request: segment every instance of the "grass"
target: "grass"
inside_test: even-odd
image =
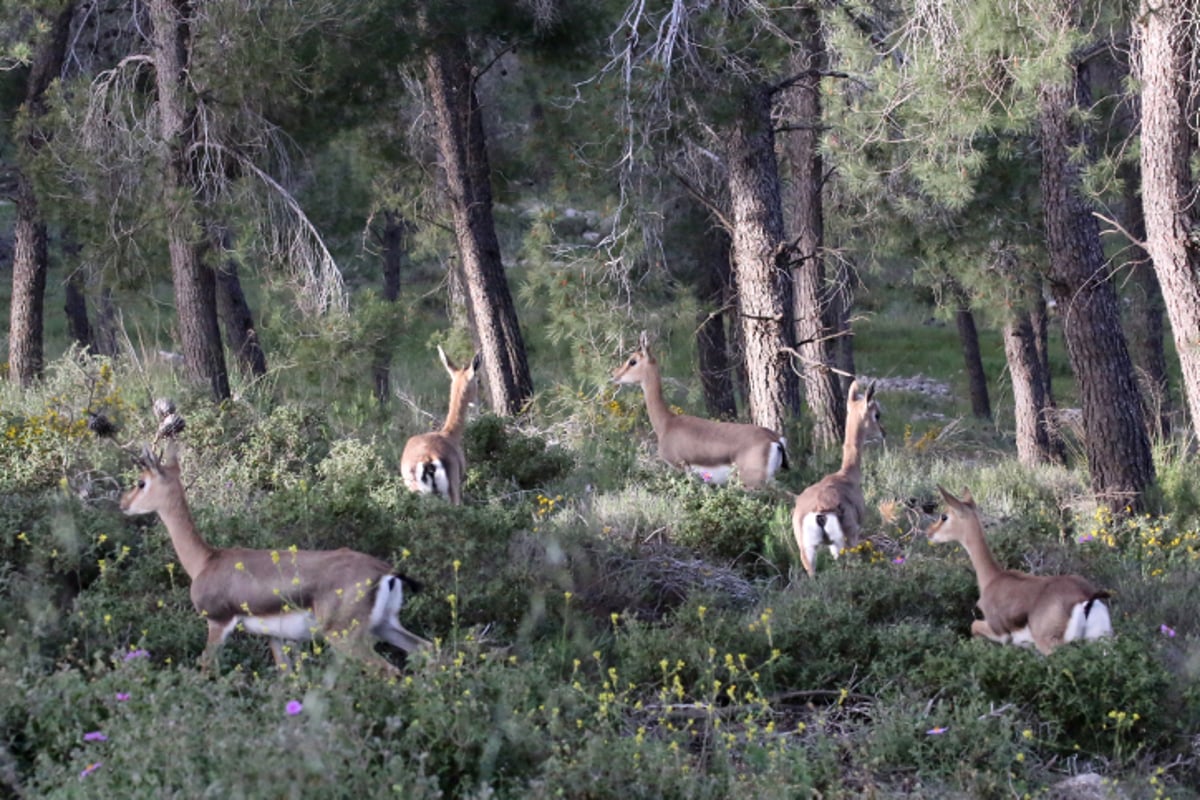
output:
[[[958,391],[948,399],[894,393],[883,397],[890,440],[867,451],[868,542],[808,579],[798,571],[784,488],[752,494],[708,486],[665,469],[654,456],[640,394],[611,392],[596,375],[560,375],[543,363],[535,413],[518,428],[493,416],[476,417],[468,430],[467,506],[459,508],[405,493],[394,470],[404,439],[444,414],[447,380],[431,345],[445,341],[437,312],[415,298],[401,305],[394,386],[407,400],[382,409],[369,398],[361,352],[383,323],[353,319],[335,330],[291,338],[269,329],[273,375],[218,407],[164,364],[95,361],[72,352],[55,360],[43,384],[28,392],[0,383],[0,790],[29,797],[285,796],[524,797],[1036,797],[1074,775],[1096,775],[1127,797],[1196,797],[1200,670],[1200,506],[1191,490],[1196,468],[1179,450],[1158,449],[1162,515],[1115,519],[1090,503],[1080,468],[1026,469],[1016,463],[1001,425],[970,422],[954,331],[881,312],[855,335],[860,371],[881,377],[921,373],[949,381]],[[235,634],[214,677],[196,671],[205,626],[191,609],[186,582],[159,522],[122,518],[114,501],[133,476],[123,453],[87,434],[85,410],[101,407],[121,424],[120,441],[142,442],[152,434],[151,397],[173,395],[185,412],[184,473],[197,524],[216,545],[351,547],[393,560],[428,586],[401,613],[407,628],[438,641],[436,653],[405,662],[403,678],[386,683],[310,644],[297,671],[278,674],[263,641]],[[937,483],[973,489],[997,557],[1007,566],[1039,572],[1081,572],[1113,591],[1114,640],[1065,647],[1050,658],[969,639],[976,586],[965,553],[928,546],[915,507],[934,497]],[[660,352],[678,403],[698,412],[687,324],[663,331]],[[798,465],[781,486],[796,489],[825,468],[828,455]],[[998,337],[984,330],[985,364],[997,364]],[[534,349],[555,353],[566,345],[534,341]]]

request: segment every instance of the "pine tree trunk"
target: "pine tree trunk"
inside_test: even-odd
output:
[[[483,357],[484,371],[493,409],[502,414],[519,414],[534,391],[524,344],[503,265],[493,217],[490,171],[483,125],[464,39],[450,36],[436,44],[425,58],[426,82],[436,123],[438,147],[453,219],[470,315]]]
[[[32,183],[24,171],[20,169],[16,171],[15,214],[13,229],[13,266],[9,340],[9,378],[26,387],[42,375],[44,367],[44,310],[49,261],[47,230]],[[66,50],[69,27],[75,4],[70,1],[60,10],[49,31],[39,44],[27,79],[24,112],[35,131],[18,140],[23,160],[27,163],[34,159],[45,142],[36,128],[37,120],[45,114],[45,94],[60,71]]]
[[[258,337],[253,314],[241,285],[237,261],[232,257],[224,257],[231,249],[231,239],[228,229],[222,225],[216,224],[210,226],[211,249],[223,261],[216,274],[217,286],[216,300],[219,318],[223,325],[226,341],[243,376],[252,380],[266,375],[267,369],[265,354]]]
[[[956,322],[968,380],[969,393],[973,416],[979,419],[991,419],[992,414],[989,399],[986,374],[983,367],[978,335],[974,317],[969,307],[963,303],[956,312]]]
[[[383,210],[384,226],[380,236],[382,254],[383,300],[394,305],[399,299],[401,284],[401,270],[405,250],[406,226],[404,218],[399,214],[391,210]],[[382,407],[389,403],[391,395],[390,373],[391,351],[391,342],[383,341],[377,345],[374,359],[373,370],[375,397]]]
[[[837,370],[841,390],[840,395],[845,398],[856,375],[856,367],[854,357],[853,337],[850,325],[850,311],[852,303],[851,272],[845,265],[840,265],[833,276],[830,285],[830,298],[828,306],[828,327],[834,335],[834,365]]]
[[[732,224],[731,241],[748,384],[748,407],[753,423],[782,433],[788,415],[798,409],[798,385],[786,351],[790,347],[791,313],[791,287],[787,269],[780,262],[783,231],[779,181],[772,126],[770,97],[764,87],[751,87],[743,101],[742,114],[727,136],[727,165]]]
[[[820,77],[825,65],[825,49],[816,8],[805,6],[797,12],[804,30],[800,53],[793,58],[791,72],[801,76],[789,93],[789,116],[796,126],[786,137],[787,162],[791,170],[789,216],[794,250],[792,254],[793,311],[796,346],[800,356],[806,402],[813,417],[813,443],[819,449],[841,448],[845,424],[845,392],[833,367],[835,362],[835,348],[829,314],[830,291],[826,281],[823,247],[824,226],[822,193],[824,181],[823,162],[819,148],[823,110],[820,97]]]
[[[1115,291],[1106,273],[1097,222],[1083,196],[1078,164],[1072,160],[1072,153],[1084,140],[1071,119],[1075,109],[1075,85],[1068,83],[1042,85],[1039,100],[1040,143],[1042,152],[1041,185],[1044,221],[1050,261],[1049,282],[1063,320],[1069,357],[1080,396],[1092,489],[1111,509],[1140,508],[1142,493],[1154,479],[1154,469],[1135,376],[1121,324]]]
[[[1142,201],[1146,231],[1146,248],[1152,258],[1172,328],[1193,429],[1200,424],[1200,253],[1194,225],[1198,192],[1188,165],[1195,154],[1195,142],[1188,121],[1195,118],[1196,107],[1189,105],[1189,91],[1194,91],[1192,60],[1200,43],[1197,39],[1194,5],[1189,13],[1188,4],[1142,1],[1140,11],[1140,54],[1142,89],[1141,126]]]
[[[165,150],[163,200],[180,340],[187,369],[194,380],[207,383],[215,400],[225,400],[231,395],[218,319],[216,293],[217,282],[213,271],[202,259],[202,228],[192,201],[193,181],[187,153],[194,134],[192,128],[194,109],[190,108],[187,65],[189,56],[191,4],[186,0],[149,0],[148,6],[152,23],[160,140]]]
[[[701,304],[696,335],[700,377],[707,411],[712,418],[733,420],[737,415],[737,409],[728,339],[726,332],[727,305],[732,293],[731,287],[730,242],[728,233],[721,228],[710,226],[702,238],[697,256],[701,273],[698,283]]]
[[[70,337],[78,346],[96,352],[87,306],[86,295],[83,283],[83,276],[80,270],[76,269],[69,276],[64,288],[65,294],[65,303],[64,308]]]
[[[1029,312],[1020,312],[1003,326],[1003,335],[1006,359],[1012,383],[1017,452],[1020,463],[1030,466],[1046,463],[1065,463],[1065,455],[1061,440],[1048,423],[1048,415],[1051,411],[1045,392],[1045,379],[1041,374],[1043,365],[1038,355],[1036,341],[1037,335]]]

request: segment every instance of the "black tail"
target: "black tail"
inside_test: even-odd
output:
[[[401,581],[402,585],[406,585],[411,592],[415,594],[424,590],[424,584],[420,581],[400,572],[395,572],[390,576]]]
[[[419,481],[423,484],[429,485],[431,487],[433,494],[437,494],[437,486],[435,478],[437,469],[435,462],[431,461],[427,461],[421,466]]]
[[[790,470],[790,462],[787,449],[786,440],[780,438],[779,443],[781,451],[781,457],[780,470]]]

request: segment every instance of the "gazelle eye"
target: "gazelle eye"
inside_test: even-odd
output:
[[[948,516],[945,514],[941,514],[940,517],[940,522],[944,523],[948,521]]]
[[[145,480],[143,479],[138,479],[136,483],[138,489],[144,489],[146,484]]]
[[[632,366],[636,365],[637,361],[637,359],[635,358],[631,358],[628,363],[628,366]]]

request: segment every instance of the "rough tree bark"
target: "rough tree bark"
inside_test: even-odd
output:
[[[988,393],[987,380],[982,361],[978,333],[973,313],[963,297],[954,316],[964,359],[964,364],[968,379],[968,385],[973,417],[980,419],[991,419],[992,415]]]
[[[217,284],[216,296],[218,315],[224,327],[226,341],[244,377],[254,379],[265,376],[267,372],[265,353],[258,337],[253,314],[241,285],[237,260],[230,253],[232,244],[229,230],[222,225],[213,224],[210,231],[212,250],[221,262],[216,274]]]
[[[394,305],[399,299],[401,284],[401,270],[405,248],[406,232],[407,228],[403,216],[392,210],[383,210],[383,228],[379,235],[381,251],[383,286],[382,296],[385,301]],[[391,351],[391,343],[385,341],[378,344],[374,358],[373,371],[375,397],[381,406],[388,405],[391,395],[390,373]]]
[[[1071,155],[1085,140],[1075,121],[1076,91],[1083,93],[1084,83],[1077,74],[1072,81],[1042,84],[1039,94],[1039,135],[1042,159],[1040,179],[1049,263],[1048,281],[1062,317],[1069,358],[1079,391],[1085,435],[1085,446],[1093,491],[1112,509],[1140,508],[1142,492],[1154,480],[1154,468],[1137,385],[1122,326],[1115,291],[1107,276],[1097,222],[1082,193],[1080,166]],[[1068,0],[1061,16],[1070,18]]]
[[[203,242],[202,227],[192,200],[193,180],[188,151],[194,135],[192,126],[195,109],[189,100],[188,61],[190,54],[190,22],[192,7],[188,0],[149,0],[159,120],[159,137],[165,152],[163,200],[180,340],[186,367],[193,379],[207,383],[215,400],[219,401],[230,397],[230,388],[219,326],[216,295],[217,283],[214,272],[202,259]]]
[[[822,194],[824,181],[823,162],[819,149],[822,114],[820,91],[821,73],[825,66],[825,48],[816,7],[804,6],[797,12],[804,31],[799,51],[792,61],[792,72],[798,78],[787,94],[788,115],[795,127],[785,137],[786,161],[790,168],[789,197],[790,238],[793,246],[791,275],[793,286],[793,311],[796,346],[800,356],[806,402],[813,417],[813,443],[819,449],[841,447],[845,428],[845,392],[835,371],[836,345],[830,321],[830,288],[826,280],[823,248],[824,226]]]
[[[731,210],[731,243],[748,383],[747,396],[751,421],[776,432],[782,432],[788,415],[798,409],[798,384],[787,353],[791,343],[791,289],[788,271],[782,261],[783,228],[779,179],[771,115],[771,96],[765,86],[747,87],[738,119],[733,123],[726,141],[726,159]]]
[[[1065,463],[1065,453],[1061,440],[1049,422],[1048,415],[1052,410],[1046,392],[1046,380],[1041,373],[1044,367],[1039,356],[1036,342],[1037,334],[1031,315],[1026,311],[1019,311],[1002,327],[1006,359],[1012,384],[1018,460],[1027,467],[1045,463]]]
[[[518,414],[532,395],[533,387],[523,339],[504,270],[493,217],[491,179],[484,130],[465,39],[448,35],[435,41],[425,57],[425,77],[437,130],[436,137],[457,241],[461,272],[466,284],[469,314],[483,357],[484,372],[493,410],[503,414]]]
[[[1143,0],[1139,13],[1139,48],[1141,80],[1141,151],[1142,201],[1146,234],[1146,248],[1152,259],[1169,316],[1182,373],[1182,379],[1193,428],[1200,424],[1200,243],[1197,239],[1196,204],[1200,196],[1190,174],[1189,163],[1195,153],[1196,143],[1188,124],[1194,124],[1197,109],[1190,103],[1189,90],[1194,90],[1195,75],[1193,61],[1198,46],[1196,4]]]
[[[15,216],[13,227],[13,266],[9,342],[9,378],[26,387],[42,375],[44,364],[44,309],[49,259],[47,230],[32,183],[23,168],[16,171]],[[53,80],[59,75],[66,50],[69,28],[74,9],[73,1],[62,8],[37,48],[27,79],[24,114],[30,130],[18,139],[22,159],[27,162],[33,159],[45,142],[37,128],[37,121],[45,112],[44,96]]]

